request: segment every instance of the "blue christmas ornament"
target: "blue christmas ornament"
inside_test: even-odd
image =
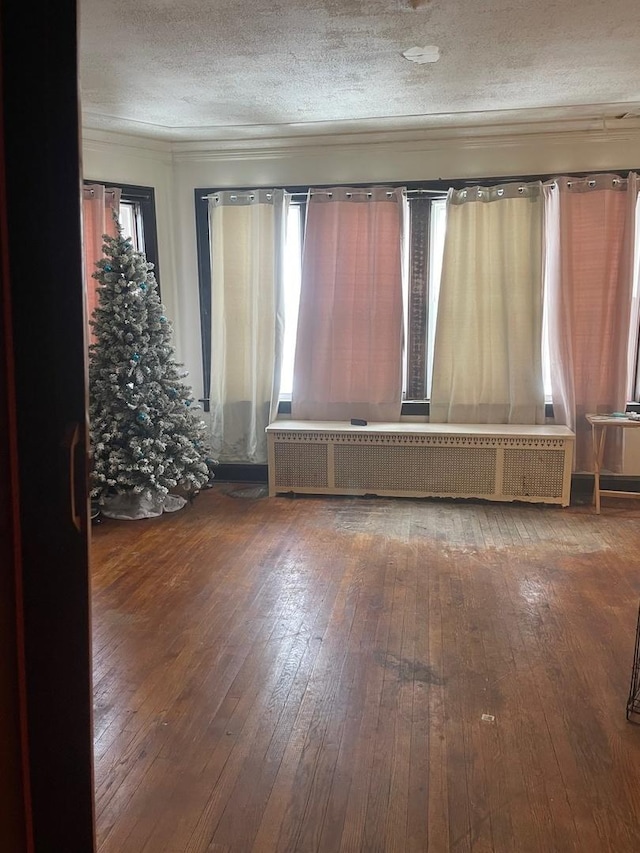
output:
[[[167,321],[167,319],[163,314],[160,318],[160,322],[162,323],[166,323]]]
[[[140,360],[140,356],[138,353],[134,353],[132,357],[132,360],[136,362],[139,362]]]
[[[146,422],[149,418],[146,412],[139,412],[136,416],[136,420],[138,423],[142,423]]]
[[[112,267],[111,265],[107,264],[105,264],[103,268],[105,272],[111,272],[113,268]]]
[[[147,287],[146,283],[142,282],[141,284],[140,282],[140,288],[143,292],[146,291]]]

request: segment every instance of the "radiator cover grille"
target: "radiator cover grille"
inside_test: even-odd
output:
[[[403,424],[399,432],[383,431],[380,424],[355,430],[348,425],[314,429],[302,422],[289,422],[289,426],[279,429],[278,422],[267,428],[269,455],[269,484],[271,496],[280,492],[328,494],[370,494],[427,497],[462,497],[569,504],[574,435],[564,427],[522,427],[522,434],[514,427],[502,427],[502,435],[495,427],[472,425],[463,432],[461,425],[439,425]]]
[[[328,487],[328,468],[327,463],[328,445],[317,443],[297,443],[276,441],[274,446],[275,454],[275,464],[278,475],[278,485],[284,488],[307,487]]]
[[[558,498],[562,497],[563,489],[563,478],[565,455],[562,450],[547,450],[505,449],[504,456],[503,493],[525,498],[530,495]]]
[[[356,489],[374,493],[382,490],[403,491],[429,491],[435,493],[462,495],[472,493],[491,495],[494,491],[496,453],[494,448],[389,446],[374,447],[336,444],[334,448],[335,476],[335,486],[339,489]]]

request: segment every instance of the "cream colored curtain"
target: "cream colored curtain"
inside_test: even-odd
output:
[[[544,423],[544,393],[541,350],[542,332],[542,257],[543,203],[541,182],[525,184],[517,183],[488,188],[480,187],[450,191],[447,200],[447,224],[435,340],[430,416],[431,422],[470,423]]]
[[[281,190],[254,190],[245,192],[219,192],[209,198],[212,292],[211,317],[211,443],[213,456],[223,462],[267,463],[265,427],[277,416],[284,322],[282,281],[286,214],[290,196]]]
[[[99,184],[92,184],[83,186],[83,202],[82,206],[83,226],[83,259],[85,279],[86,305],[87,319],[91,319],[98,302],[97,291],[99,284],[92,276],[96,269],[95,263],[102,258],[103,235],[116,236],[116,225],[113,218],[113,211],[118,211],[122,191],[118,188],[109,188]],[[89,330],[89,339],[93,341],[93,332]]]
[[[555,422],[567,425],[576,432],[575,470],[593,471],[590,429],[584,414],[626,410],[629,364],[629,333],[631,324],[635,215],[639,187],[637,174],[631,173],[627,180],[612,174],[595,175],[582,179],[559,177],[545,186],[546,210],[546,245],[545,282],[547,297],[552,393]],[[615,430],[606,448],[605,465],[610,471],[620,471],[622,460],[622,431]]]

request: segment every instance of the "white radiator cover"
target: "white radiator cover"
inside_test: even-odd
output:
[[[546,425],[496,425],[401,423],[374,423],[360,427],[340,422],[277,421],[267,427],[269,482],[269,494],[291,493],[425,497],[474,498],[498,501],[525,501],[569,505],[572,464],[575,435],[567,427]]]

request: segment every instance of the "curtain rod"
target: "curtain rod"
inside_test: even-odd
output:
[[[567,182],[569,188],[573,184],[586,183],[590,186],[596,186],[597,178],[608,176],[608,173],[598,173],[587,176],[579,177],[571,177]],[[445,198],[449,191],[424,188],[410,188],[406,190],[406,195],[432,195]],[[238,196],[252,196],[257,190],[244,190],[238,191],[222,189],[200,197],[203,201],[223,192],[230,192]],[[308,191],[303,191],[288,193],[293,198],[306,198],[310,195],[320,194],[331,195],[331,189],[317,189],[312,192]],[[614,174],[611,179],[613,184],[625,183],[628,179]],[[520,183],[524,186],[528,181],[507,180],[491,186],[495,187],[505,184]],[[557,178],[552,178],[542,182],[544,186],[556,187]],[[367,188],[356,188],[350,189],[350,192],[370,192]],[[481,184],[468,182],[468,189]],[[384,186],[375,188],[385,189]]]
[[[427,194],[434,195],[445,198],[447,193],[443,190],[437,190],[416,188],[406,190],[406,195],[423,194]],[[255,191],[249,190],[240,191],[228,190],[221,190],[199,197],[203,200],[207,200],[223,192],[230,192],[235,195],[243,197],[249,196],[253,196]],[[306,198],[310,195],[331,195],[332,191],[327,189],[325,190],[316,190],[312,192],[297,192],[287,193],[293,198]],[[365,188],[355,188],[350,190],[351,193],[366,193],[370,191]],[[389,190],[390,194],[393,191]]]
[[[89,186],[83,187],[83,192],[89,193],[93,195],[95,194],[95,190]],[[112,195],[116,195],[116,190],[112,188],[105,188],[104,190],[105,194]]]
[[[566,183],[569,188],[575,184],[586,184],[591,187],[596,187],[598,182],[596,178],[609,177],[607,174],[601,174],[594,177],[569,178]],[[629,180],[618,176],[614,176],[610,178],[612,185],[624,184]],[[542,183],[544,186],[548,186],[552,189],[556,189],[558,178],[554,178]]]
[[[446,191],[442,190],[415,188],[410,188],[405,191],[407,195],[414,194],[430,194],[437,195],[442,197],[446,197]],[[289,194],[293,197],[306,197],[310,194],[331,195],[333,190],[326,189],[324,190],[316,190],[310,193],[308,192],[296,192]],[[349,190],[350,193],[358,193],[371,194],[371,191],[366,188],[354,188]],[[387,188],[383,186],[381,187],[376,187],[376,189],[386,190]],[[394,190],[388,189],[389,194],[392,194]]]

